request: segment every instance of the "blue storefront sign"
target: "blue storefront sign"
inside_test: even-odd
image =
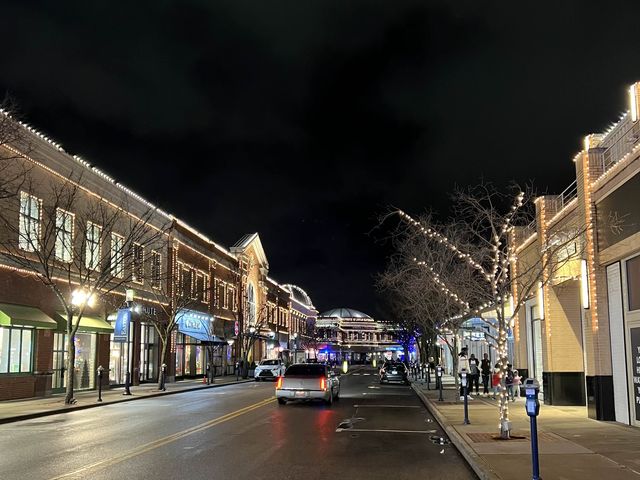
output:
[[[117,316],[114,328],[114,333],[113,342],[127,342],[128,339],[129,327],[131,319],[131,310],[127,308],[123,308],[118,310]]]
[[[179,332],[202,341],[212,341],[214,337],[212,330],[212,316],[201,312],[186,309],[180,311],[177,315],[177,324]]]

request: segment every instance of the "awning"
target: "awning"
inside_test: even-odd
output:
[[[186,335],[206,343],[219,344],[227,344],[226,340],[220,337],[214,335],[212,336],[204,333],[192,331],[188,333],[183,333]]]
[[[56,321],[47,315],[38,308],[20,305],[0,303],[0,326],[25,326],[46,329],[55,329],[59,326]]]
[[[81,319],[78,330],[79,332],[98,333],[113,333],[114,329],[112,325],[105,320],[98,317],[91,316],[84,314]],[[59,326],[58,331],[66,332],[66,314],[63,312],[57,312],[59,316],[58,322]],[[74,324],[76,320],[74,317]]]

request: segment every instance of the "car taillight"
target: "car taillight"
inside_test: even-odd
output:
[[[281,376],[279,376],[277,380],[276,387],[276,389],[281,389],[282,387],[283,377]]]
[[[326,389],[326,380],[323,376],[320,381],[320,389],[323,391],[327,390]]]

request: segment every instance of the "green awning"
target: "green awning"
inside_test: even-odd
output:
[[[104,319],[84,314],[80,321],[78,332],[103,333],[113,333],[114,329],[112,325]],[[58,331],[62,332],[66,332],[66,314],[63,312],[58,312],[59,317],[58,322],[59,326]],[[74,324],[76,320],[74,317]]]
[[[0,303],[0,326],[25,326],[46,329],[56,329],[58,325],[56,321],[47,315],[38,308],[20,305]]]

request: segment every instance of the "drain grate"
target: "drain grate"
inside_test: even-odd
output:
[[[502,441],[498,434],[494,433],[466,433],[467,437],[474,443],[484,443],[496,441]],[[539,432],[538,437],[539,441],[552,442],[558,442],[562,440],[551,434],[544,432]],[[530,435],[527,433],[518,435],[512,433],[510,441],[519,442],[530,442]]]

